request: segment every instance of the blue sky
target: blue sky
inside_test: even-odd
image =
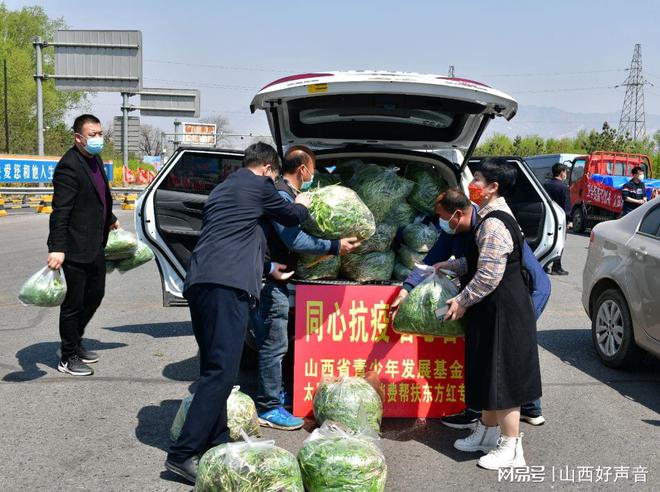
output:
[[[161,1],[147,0],[92,2],[44,0],[39,2],[51,17],[62,17],[72,29],[137,29],[143,31],[145,87],[199,87],[203,114],[210,116],[224,114],[236,132],[268,132],[263,114],[250,115],[248,105],[255,92],[266,83],[286,74],[335,69],[382,69],[446,74],[449,65],[456,66],[456,76],[474,78],[511,94],[524,105],[551,106],[574,112],[607,112],[621,110],[625,89],[601,89],[624,82],[635,43],[641,43],[646,77],[657,86],[646,90],[646,112],[660,114],[660,2],[646,1],[479,1],[293,1],[279,2],[231,1]],[[120,94],[102,94],[92,99],[92,109],[106,122],[119,113]],[[170,130],[173,120],[162,118],[142,118],[147,122]],[[10,0],[5,2],[10,9],[34,3]],[[591,90],[560,90],[596,87]]]

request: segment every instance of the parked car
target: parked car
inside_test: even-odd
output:
[[[620,219],[597,224],[592,231],[587,259],[583,274],[583,305],[592,322],[592,339],[595,350],[605,365],[616,368],[633,366],[645,351],[660,357],[660,198],[656,198]]]
[[[256,94],[250,106],[252,111],[265,110],[273,138],[280,154],[289,146],[299,144],[312,148],[317,154],[317,170],[329,169],[341,162],[356,159],[396,167],[402,172],[411,163],[420,163],[433,168],[448,184],[466,189],[473,176],[468,166],[469,158],[488,123],[495,117],[513,118],[517,110],[517,102],[508,95],[477,82],[433,75],[381,72],[327,72],[286,77],[269,84]],[[182,288],[187,264],[200,233],[203,207],[210,191],[241,165],[242,152],[238,151],[185,147],[177,150],[141,196],[136,206],[136,229],[139,237],[153,248],[160,271],[165,305],[182,304]],[[518,192],[509,203],[537,257],[544,264],[556,258],[563,249],[565,220],[564,212],[551,201],[521,157],[509,157],[519,171]]]
[[[558,163],[567,165],[570,169],[573,159],[580,156],[580,154],[543,154],[541,155],[529,156],[523,157],[532,171],[542,183],[545,181],[553,178],[552,171],[552,166]]]

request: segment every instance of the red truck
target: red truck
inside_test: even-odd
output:
[[[632,169],[638,166],[643,168],[646,177],[644,181],[649,195],[655,193],[660,180],[652,180],[653,171],[650,159],[647,155],[604,151],[595,151],[588,155],[576,157],[569,162],[564,163],[569,166],[569,180],[573,228],[577,232],[582,232],[600,222],[618,218],[621,214],[623,202],[621,188],[626,182],[632,178],[631,173]]]

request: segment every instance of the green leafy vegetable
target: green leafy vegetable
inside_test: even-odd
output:
[[[336,279],[340,270],[341,261],[339,256],[333,255],[318,256],[312,255],[299,255],[295,272],[295,277],[302,280]]]
[[[105,262],[106,270],[106,274],[108,274],[112,273],[116,270],[117,262],[118,261],[112,260],[106,260]]]
[[[289,452],[274,445],[274,441],[250,441],[224,444],[212,448],[205,453],[199,463],[194,492],[304,492],[301,474],[296,458]]]
[[[230,433],[230,438],[234,440],[239,440],[241,436],[239,432],[243,431],[250,436],[258,436],[261,434],[259,422],[255,404],[253,400],[247,395],[239,390],[240,386],[234,386],[230,395],[227,401],[228,425]],[[172,441],[176,441],[180,434],[186,419],[191,404],[193,400],[194,395],[189,395],[183,399],[178,410],[170,430],[170,437]]]
[[[416,264],[421,264],[427,253],[418,253],[414,251],[405,245],[402,245],[398,252],[398,261],[404,266],[410,269],[414,268]]]
[[[305,442],[298,454],[298,459],[305,488],[308,492],[380,492],[384,490],[387,478],[387,468],[384,455],[378,447],[371,440],[352,436],[342,431],[326,432],[327,424],[316,430]]]
[[[314,236],[330,239],[339,239],[349,237],[356,237],[360,239],[365,239],[373,235],[375,231],[375,223],[372,213],[353,190],[339,185],[333,185],[311,191],[312,198],[309,210],[311,218],[305,225],[305,230]]]
[[[428,216],[434,216],[434,212],[435,202],[441,191],[447,188],[447,184],[439,175],[436,169],[431,166],[420,164],[412,163],[407,166],[405,174],[406,178],[414,182],[415,184],[412,191],[408,197],[408,202],[421,212]]]
[[[402,237],[405,244],[414,251],[419,252],[428,252],[435,243],[439,235],[439,232],[434,225],[427,225],[419,223],[410,224],[403,229]]]
[[[311,186],[311,190],[341,183],[341,178],[338,174],[323,172],[317,170],[314,175],[313,181]]]
[[[385,219],[385,222],[395,225],[397,228],[404,227],[413,222],[418,213],[411,205],[404,201],[401,201],[393,205]]]
[[[362,168],[357,170],[351,181],[351,186],[358,194],[373,214],[377,223],[383,221],[395,203],[403,202],[413,189],[413,183],[397,175],[397,168],[387,168],[374,164],[367,164]]]
[[[364,378],[356,377],[344,377],[334,381],[322,381],[316,391],[313,401],[314,417],[320,425],[327,420],[339,423],[354,431],[358,431],[368,426],[379,433],[383,412],[383,404],[380,395]]]
[[[135,235],[122,229],[115,229],[110,231],[105,249],[105,258],[108,260],[120,260],[132,257],[137,249],[138,243],[137,239]]]
[[[139,242],[138,246],[133,256],[116,262],[116,267],[119,272],[123,273],[127,271],[138,267],[148,262],[154,258],[154,254],[146,244]]]
[[[63,273],[61,269],[53,270],[48,267],[44,267],[28,279],[21,288],[18,295],[18,299],[25,305],[32,305],[42,307],[53,307],[60,306],[66,297],[67,289],[66,281]]]
[[[395,264],[393,272],[393,278],[399,281],[405,281],[410,274],[412,270],[403,265],[397,261]]]
[[[459,290],[447,277],[432,274],[414,288],[402,302],[394,319],[393,328],[397,333],[451,337],[464,335],[462,320],[454,321],[445,321],[436,315],[436,309],[445,306],[447,301],[458,294]]]
[[[341,264],[341,273],[347,278],[358,282],[379,281],[391,280],[395,259],[395,254],[390,250],[385,252],[374,252],[363,254],[358,254],[352,253],[342,257]]]
[[[343,183],[349,183],[357,169],[363,168],[364,164],[360,159],[353,159],[351,160],[342,162],[337,164],[336,167],[335,173],[338,173]]]
[[[389,250],[396,235],[397,229],[393,224],[381,223],[376,226],[376,230],[373,236],[363,241],[359,247],[353,251],[353,253],[362,254],[373,252],[384,252]]]

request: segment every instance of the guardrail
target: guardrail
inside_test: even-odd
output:
[[[0,187],[0,195],[30,195],[53,194],[54,188],[50,187],[45,187],[41,188],[37,187],[27,187],[23,188],[15,187]],[[142,187],[125,187],[117,188],[111,187],[109,191],[119,193],[141,193],[146,188]]]
[[[40,188],[36,187],[0,187],[0,217],[7,215],[7,210],[15,210],[32,208],[38,213],[43,213],[47,214],[52,212],[52,206],[51,206],[54,189],[51,187]],[[134,210],[135,206],[135,201],[140,193],[144,191],[145,187],[119,187],[110,189],[113,198],[118,205],[121,205],[123,210]]]

